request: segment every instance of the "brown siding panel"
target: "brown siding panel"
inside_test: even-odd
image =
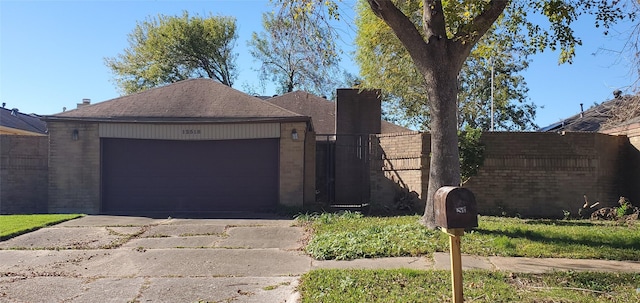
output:
[[[192,123],[178,124],[153,124],[119,123],[101,123],[99,126],[99,133],[101,138],[118,138],[141,139],[187,140],[221,140],[244,139],[275,138],[280,138],[280,125],[277,123],[254,123],[232,124],[196,124]]]

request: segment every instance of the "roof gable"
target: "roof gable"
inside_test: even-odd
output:
[[[188,119],[222,121],[245,120],[260,120],[286,118],[304,118],[303,116],[261,100],[210,79],[197,78],[185,80],[164,86],[86,106],[54,115],[50,118],[136,120],[163,120]]]
[[[312,119],[315,131],[319,134],[331,134],[335,133],[335,119],[336,103],[325,99],[303,91],[295,91],[279,96],[267,99],[268,102],[302,115],[311,117]]]

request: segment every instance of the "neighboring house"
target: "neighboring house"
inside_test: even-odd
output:
[[[620,91],[615,91],[613,99],[592,107],[579,114],[559,122],[540,129],[540,131],[561,133],[568,132],[594,132],[617,136],[624,136],[626,141],[617,146],[612,145],[605,148],[618,151],[619,162],[615,164],[615,175],[617,179],[614,183],[623,189],[617,189],[617,194],[626,196],[636,203],[640,198],[640,193],[637,189],[640,182],[640,95],[629,95],[623,96]],[[604,148],[602,141],[597,144],[599,148]]]
[[[575,115],[560,121],[539,129],[539,131],[546,132],[578,131],[593,132],[600,132],[604,129],[614,127],[618,124],[624,123],[627,121],[611,121],[614,120],[619,120],[620,113],[624,111],[628,112],[639,111],[630,107],[637,105],[637,100],[640,96],[623,96],[616,92],[614,99],[602,103],[594,106]]]
[[[303,91],[296,91],[279,96],[275,96],[270,98],[266,98],[267,101],[294,112],[303,115],[308,116],[312,118],[314,127],[317,134],[336,134],[336,102],[325,99]],[[413,132],[410,129],[382,120],[381,121],[381,133],[398,133]],[[318,138],[320,141],[324,138]]]
[[[622,101],[620,106],[612,111],[612,116],[603,126],[600,131],[609,134],[626,135],[632,139],[632,144],[635,138],[636,139],[640,137],[640,94],[633,96],[624,96],[620,98]]]
[[[610,127],[606,127],[602,132],[607,134],[618,135],[625,135],[629,137],[632,143],[640,148],[640,116],[631,119],[626,121],[622,123],[617,124]]]
[[[50,135],[49,185],[49,212],[112,213],[147,212],[174,213],[178,212],[263,211],[271,210],[279,206],[302,207],[306,197],[314,198],[313,177],[306,177],[314,166],[313,152],[306,151],[316,149],[313,134],[313,126],[309,117],[287,110],[208,79],[191,79],[45,117]]]
[[[4,103],[0,111],[0,214],[23,213],[35,213],[46,212],[47,199],[48,159],[48,141],[46,124],[37,115],[20,113],[17,109],[6,109]]]
[[[5,108],[3,103],[3,106],[0,110],[0,135],[17,135],[40,136],[46,136],[47,132],[47,127],[45,122],[40,119],[40,116],[33,114],[26,114],[19,112],[17,108],[9,109]]]

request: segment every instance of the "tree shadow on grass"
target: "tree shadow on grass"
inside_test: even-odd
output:
[[[509,238],[515,239],[519,238],[526,239],[530,241],[560,245],[582,245],[594,248],[602,248],[603,246],[616,249],[635,250],[640,250],[640,241],[635,241],[630,245],[629,241],[620,241],[613,237],[604,241],[597,239],[593,239],[585,238],[577,239],[561,235],[536,231],[518,229],[506,231],[502,230],[489,230],[478,228],[480,229],[474,229],[474,232],[482,235],[505,236]]]
[[[589,227],[594,226],[598,226],[598,225],[591,222],[577,221],[569,221],[563,220],[565,221],[558,220],[539,219],[535,220],[528,220],[524,221],[525,224],[532,225],[540,225],[561,226],[584,226]]]

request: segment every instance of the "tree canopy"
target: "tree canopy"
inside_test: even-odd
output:
[[[271,81],[277,85],[277,93],[282,94],[298,89],[304,90],[321,95],[326,95],[332,92],[338,83],[335,76],[338,72],[340,59],[335,43],[336,37],[332,31],[324,24],[311,22],[306,13],[295,15],[286,10],[281,10],[276,14],[272,12],[263,14],[263,22],[264,32],[259,33],[253,32],[249,45],[251,55],[262,64],[257,69],[261,81]]]
[[[114,74],[114,81],[123,94],[128,94],[190,78],[207,77],[218,81],[231,87],[236,76],[236,69],[235,60],[237,56],[233,51],[237,37],[235,19],[230,17],[210,15],[206,17],[191,16],[185,11],[182,16],[170,16],[160,15],[138,23],[134,29],[128,36],[129,47],[115,57],[105,58],[105,62]]]
[[[570,62],[575,54],[575,47],[582,42],[574,34],[571,25],[582,14],[595,15],[597,26],[607,27],[621,19],[633,16],[634,12],[627,13],[622,2],[618,0],[512,0],[427,0],[421,1],[365,0],[371,12],[389,27],[411,59],[412,65],[422,78],[425,90],[423,102],[428,105],[431,142],[429,181],[425,210],[421,221],[426,227],[435,228],[433,195],[442,186],[460,184],[460,165],[458,145],[458,78],[465,63],[480,40],[496,24],[501,25],[496,29],[513,38],[513,48],[529,53],[548,49],[560,49],[560,62]],[[273,0],[292,10],[308,11],[309,7],[326,6],[328,15],[336,15],[336,2],[329,0]],[[539,24],[546,19],[546,25]]]
[[[467,127],[491,130],[491,87],[492,69],[494,69],[495,86],[494,110],[495,130],[527,130],[535,127],[534,121],[536,108],[534,104],[527,102],[527,87],[523,77],[517,73],[527,68],[528,64],[527,58],[512,48],[510,37],[496,33],[495,24],[491,31],[481,39],[465,62],[459,76],[458,111],[458,127],[461,129]],[[356,60],[360,68],[364,87],[381,88],[387,95],[385,99],[385,115],[394,121],[423,130],[429,130],[429,116],[424,79],[412,63],[410,56],[388,26],[373,14],[366,4],[361,2],[358,7],[356,50]],[[420,10],[416,4],[412,2],[414,10]],[[414,22],[421,22],[416,17]]]

